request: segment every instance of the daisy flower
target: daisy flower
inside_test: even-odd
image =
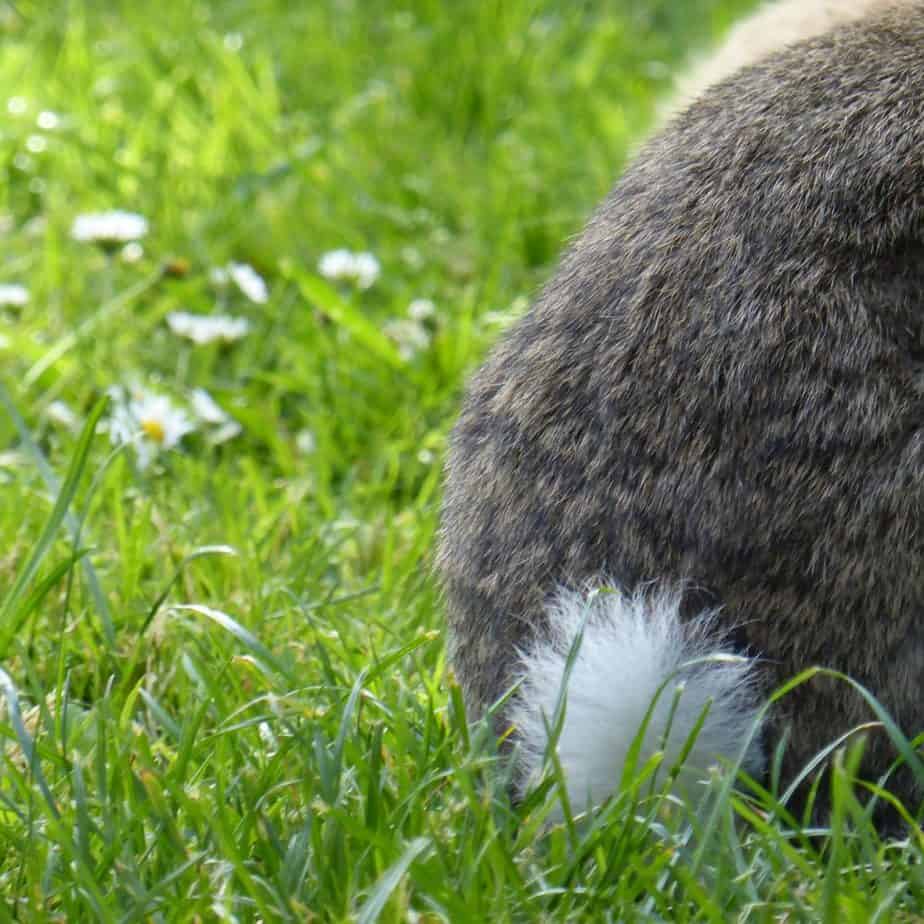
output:
[[[381,269],[379,262],[373,254],[367,252],[355,253],[345,249],[338,249],[323,254],[319,262],[318,268],[321,275],[328,279],[349,281],[361,289],[369,289],[379,277]]]
[[[407,311],[408,316],[414,321],[421,322],[434,316],[436,309],[433,301],[426,298],[419,298],[411,301],[408,306]]]
[[[185,435],[195,430],[195,426],[185,411],[176,407],[168,398],[135,387],[128,395],[123,387],[115,386],[108,391],[114,406],[108,424],[110,439],[114,446],[129,443],[134,446],[139,468],[144,470],[159,452],[174,448]]]
[[[24,286],[17,284],[0,284],[0,306],[8,306],[21,307],[26,305],[30,299],[29,291]]]
[[[269,291],[265,280],[248,264],[231,262],[228,266],[227,272],[231,279],[245,296],[253,302],[259,304],[267,303],[269,296]]]
[[[353,255],[349,250],[339,249],[323,254],[319,261],[318,268],[322,276],[331,279],[339,279],[351,277],[353,273]]]
[[[81,214],[76,217],[71,227],[71,237],[75,240],[83,242],[93,242],[108,245],[122,244],[142,238],[148,233],[148,224],[145,218],[138,214],[120,210],[106,212]]]
[[[207,344],[215,341],[230,342],[243,338],[250,331],[250,323],[247,319],[220,314],[206,315],[199,315],[183,311],[169,313],[166,317],[167,324],[175,334],[189,339],[199,345]]]
[[[295,441],[296,447],[300,453],[307,455],[313,453],[316,449],[316,439],[314,433],[308,429],[303,429],[296,434]]]
[[[380,265],[376,257],[370,253],[359,253],[354,256],[354,266],[357,286],[362,289],[366,289],[372,286],[380,274]]]
[[[44,131],[51,131],[59,127],[61,120],[60,116],[56,112],[49,110],[43,110],[39,112],[36,120],[37,126]]]
[[[193,411],[199,419],[208,424],[220,424],[226,422],[230,416],[217,404],[207,390],[203,388],[196,388],[191,392],[190,399]]]
[[[190,395],[190,401],[193,412],[201,421],[213,428],[207,436],[207,441],[213,445],[217,445],[233,438],[242,432],[241,425],[217,404],[208,391],[202,388],[195,388]]]
[[[144,247],[137,241],[130,241],[120,250],[120,257],[124,263],[135,263],[142,259],[144,255]]]
[[[430,334],[422,324],[414,320],[402,319],[395,319],[386,323],[383,327],[383,332],[397,344],[399,353],[403,359],[410,360],[417,353],[427,348],[430,342]]]

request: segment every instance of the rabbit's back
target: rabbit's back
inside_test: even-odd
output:
[[[519,653],[547,631],[545,604],[556,589],[607,575],[628,591],[650,581],[686,582],[688,610],[715,599],[743,648],[761,655],[773,678],[785,678],[811,663],[831,664],[870,685],[906,723],[923,724],[917,693],[924,652],[919,621],[924,603],[924,411],[920,362],[924,329],[924,3],[910,3],[892,14],[833,33],[770,58],[709,92],[645,147],[567,255],[537,302],[474,377],[452,438],[438,563],[445,585],[456,673],[476,714],[497,698],[515,676]],[[816,684],[793,699],[795,760],[865,713],[845,693]]]

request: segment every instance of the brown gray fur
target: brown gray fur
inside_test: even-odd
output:
[[[448,604],[452,662],[474,716],[497,699],[514,679],[519,651],[547,631],[544,604],[556,589],[610,574],[627,590],[651,581],[689,581],[688,612],[716,599],[742,647],[761,656],[768,689],[813,663],[838,668],[872,689],[910,734],[924,729],[924,428],[924,1],[903,6],[782,51],[709,90],[645,146],[569,251],[530,311],[502,341],[470,384],[449,452],[438,564]],[[861,699],[844,686],[814,681],[795,691],[770,730],[792,729],[786,767],[790,773],[838,733],[872,717]],[[883,770],[892,755],[883,737],[868,748],[867,770]]]

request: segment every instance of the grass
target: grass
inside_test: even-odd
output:
[[[912,921],[924,906],[920,840],[881,841],[853,792],[854,750],[831,756],[831,827],[813,832],[758,786],[735,795],[720,774],[698,814],[659,796],[649,774],[590,819],[547,827],[551,783],[514,808],[489,733],[466,723],[445,657],[440,601],[428,567],[438,516],[441,458],[465,376],[528,300],[644,132],[689,49],[720,33],[745,3],[662,0],[577,4],[544,0],[329,0],[21,2],[0,7],[2,281],[27,286],[29,304],[0,308],[0,920],[122,922],[412,920]],[[192,388],[203,387],[242,425],[240,435],[214,446],[204,424],[143,469],[132,446],[116,448],[92,424],[111,418],[106,391],[133,383],[188,404]],[[114,208],[136,210],[151,223],[135,262],[69,237],[76,214]],[[217,307],[250,321],[250,334],[235,344],[196,345],[176,337],[165,322],[171,311],[209,312]],[[383,271],[367,290],[319,277],[318,259],[335,248],[374,252]],[[271,289],[265,305],[210,277],[232,259],[254,265]],[[394,323],[421,297],[436,305],[414,342]],[[57,114],[54,127],[38,128],[40,112]],[[64,400],[77,422],[61,423]]]

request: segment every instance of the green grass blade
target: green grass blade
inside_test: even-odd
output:
[[[101,399],[90,412],[81,433],[68,470],[51,513],[31,554],[19,571],[16,579],[0,605],[0,658],[5,655],[11,642],[30,612],[24,608],[17,608],[17,604],[46,555],[74,497],[86,464],[97,424],[106,406],[106,399]],[[7,404],[8,397],[0,385],[0,397]]]
[[[140,281],[130,288],[113,296],[107,300],[75,329],[64,335],[33,364],[26,373],[23,380],[24,387],[28,388],[40,379],[43,374],[80,343],[91,335],[97,327],[131,305],[136,300],[155,285],[162,277],[162,272],[158,270]]]
[[[407,372],[407,363],[403,360],[398,351],[385,334],[369,321],[348,301],[321,278],[302,271],[288,260],[280,266],[283,274],[295,282],[304,298],[350,334],[358,344],[395,369]]]
[[[60,817],[60,812],[46,780],[39,761],[37,751],[32,737],[27,730],[23,721],[18,692],[16,686],[7,672],[0,667],[0,692],[6,701],[9,718],[20,746],[26,758],[29,771],[37,782],[51,815],[56,819]]]
[[[228,614],[214,608],[199,604],[180,604],[170,607],[174,611],[195,613],[207,618],[223,628],[247,648],[259,664],[283,677],[287,676],[288,672],[284,665],[279,660],[256,636]]]
[[[399,859],[393,865],[389,867],[371,891],[369,896],[361,908],[357,917],[358,924],[375,924],[384,909],[388,899],[397,887],[411,865],[430,845],[430,840],[425,837],[419,837],[410,842]]]
[[[22,443],[32,458],[47,488],[52,495],[58,496],[61,489],[60,482],[25,421],[13,402],[10,396],[0,383],[0,399],[7,408]],[[81,556],[81,564],[90,592],[94,599],[106,639],[112,648],[115,643],[115,634],[109,606],[101,586],[95,569],[89,557]],[[69,509],[65,515],[65,522],[75,543],[79,542],[82,524]],[[108,459],[103,468],[108,466]],[[121,446],[114,455],[120,451]]]

